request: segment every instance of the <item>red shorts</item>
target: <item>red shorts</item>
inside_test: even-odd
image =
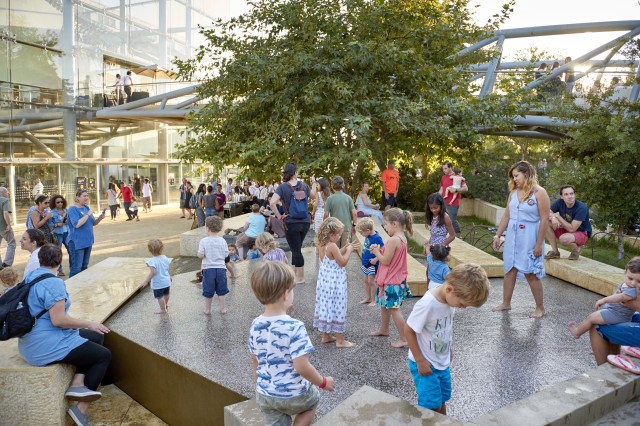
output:
[[[588,235],[586,231],[576,231],[572,233],[570,233],[574,236],[575,242],[578,246],[582,246],[585,245],[588,240]],[[554,231],[556,238],[558,238],[564,234],[569,233],[566,229],[562,228],[558,228]]]

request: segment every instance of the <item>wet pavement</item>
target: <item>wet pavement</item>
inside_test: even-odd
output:
[[[513,311],[493,314],[491,307],[500,303],[502,295],[502,279],[491,279],[492,292],[486,305],[478,309],[470,308],[458,311],[455,318],[452,368],[453,396],[448,405],[448,415],[466,421],[506,405],[595,367],[587,335],[576,341],[570,335],[566,327],[567,321],[579,321],[592,311],[595,302],[600,296],[551,277],[543,279],[547,314],[543,319],[534,320],[527,317],[534,306],[527,282],[518,282],[512,303]],[[238,264],[239,277],[229,283],[231,292],[227,297],[229,313],[223,316],[217,313],[217,303],[214,299],[214,313],[209,317],[202,314],[203,302],[200,288],[191,282],[200,263],[196,258],[175,258],[173,268],[176,274],[171,292],[171,312],[166,315],[153,315],[156,304],[148,287],[108,320],[107,325],[116,332],[210,379],[251,398],[254,394],[250,357],[246,345],[250,323],[263,310],[251,292],[248,280],[250,271],[257,261],[249,261]],[[380,325],[380,309],[358,304],[363,295],[359,256],[353,255],[347,267],[349,291],[347,338],[357,344],[356,348],[342,349],[320,343],[321,333],[312,330],[317,265],[313,248],[304,248],[307,284],[296,287],[293,316],[303,321],[306,325],[316,350],[311,356],[311,361],[322,374],[335,376],[336,382],[335,393],[323,393],[317,414],[323,415],[365,384],[416,404],[416,395],[412,379],[406,364],[407,349],[393,349],[389,343],[398,337],[392,324],[390,338],[367,336]],[[414,297],[402,306],[405,319],[418,299]]]

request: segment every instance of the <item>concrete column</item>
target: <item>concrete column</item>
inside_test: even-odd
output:
[[[190,57],[191,53],[192,43],[192,0],[187,0],[185,6],[186,15],[185,20],[185,33],[187,53]]]
[[[63,25],[60,45],[63,51],[62,64],[62,88],[63,94],[62,98],[64,106],[73,106],[75,101],[75,88],[76,84],[75,71],[75,8],[73,0],[63,0]],[[64,155],[65,160],[74,160],[78,157],[77,152],[76,129],[76,113],[71,110],[64,110],[63,117]]]
[[[158,135],[158,157],[160,160],[165,162],[158,165],[158,181],[156,184],[157,198],[158,196],[157,204],[167,204],[169,199],[168,168],[168,163],[166,162],[168,159],[169,145],[167,133],[167,126],[164,124],[160,124],[157,131]]]
[[[164,67],[168,67],[167,54],[167,38],[168,34],[167,27],[167,0],[159,0],[159,13],[158,17],[159,21],[158,23],[159,33],[159,44],[158,61],[158,65]]]
[[[121,50],[123,55],[127,56],[129,51],[128,47],[130,41],[127,34],[128,27],[126,13],[126,0],[120,0],[119,14],[120,16],[120,32]]]
[[[100,212],[98,211],[100,207],[101,194],[102,190],[101,175],[101,165],[98,164],[94,167],[96,167],[95,171],[96,177],[95,176],[96,188],[96,209],[93,211],[99,214]],[[87,176],[88,180],[89,176]]]

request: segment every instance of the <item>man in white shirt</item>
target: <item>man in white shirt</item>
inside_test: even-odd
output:
[[[132,72],[131,71],[127,71],[127,72],[123,79],[124,91],[126,93],[127,97],[127,102],[131,101],[132,87],[132,80],[131,76]]]
[[[151,212],[152,200],[151,201],[152,193],[153,189],[151,184],[150,183],[148,178],[145,178],[142,190],[143,194],[143,207],[145,212]]]
[[[259,192],[258,188],[253,181],[250,181],[249,192],[250,196],[255,200],[258,198],[258,194]]]
[[[35,180],[35,184],[32,191],[33,199],[34,199],[38,196],[43,194],[44,187],[39,178],[36,178]]]

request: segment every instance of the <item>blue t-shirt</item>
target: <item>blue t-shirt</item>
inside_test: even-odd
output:
[[[91,210],[87,205],[82,207],[72,206],[68,208],[67,213],[69,228],[69,232],[68,241],[74,243],[74,249],[81,249],[91,247],[94,242],[93,225],[95,221],[95,217],[91,214],[83,225],[77,229],[76,226],[81,218],[86,215]]]
[[[365,238],[362,250],[361,260],[363,266],[367,267],[371,266],[370,261],[375,258],[375,255],[370,252],[370,246],[373,244],[379,244],[381,248],[385,245],[381,237],[376,230],[373,234]]]
[[[169,272],[169,267],[172,260],[163,255],[155,256],[151,258],[146,262],[146,266],[155,268],[155,274],[151,280],[150,287],[151,285],[151,289],[156,290],[166,288],[171,285],[171,278]]]
[[[431,254],[427,255],[428,271],[428,277],[430,282],[443,284],[445,280],[445,277],[449,274],[450,270],[449,266],[445,263],[438,260],[434,260]]]
[[[262,233],[265,232],[266,222],[265,217],[261,214],[253,214],[247,218],[247,222],[250,224],[245,233],[248,237],[255,238]]]
[[[43,366],[63,359],[70,351],[83,344],[87,339],[80,337],[78,329],[56,327],[52,324],[48,310],[61,300],[65,300],[65,312],[67,312],[71,304],[64,282],[60,278],[55,277],[45,279],[34,285],[29,292],[28,303],[31,315],[35,316],[46,309],[46,313],[36,321],[34,328],[23,337],[19,338],[18,347],[20,354],[30,365]],[[26,278],[27,283],[46,273],[52,273],[48,268],[38,268],[30,273]]]
[[[568,208],[564,200],[560,198],[551,205],[551,211],[555,213],[560,213],[561,217],[569,223],[572,223],[573,220],[578,220],[582,222],[576,231],[586,231],[588,236],[591,237],[592,229],[589,217],[589,211],[587,205],[581,202],[576,200],[572,208]]]
[[[51,210],[53,216],[49,220],[51,228],[52,228],[55,234],[61,235],[68,232],[68,225],[62,222],[66,213],[66,209],[61,216],[60,212],[59,214],[57,207]],[[62,226],[58,227],[54,226],[59,223],[62,223]]]
[[[311,384],[296,372],[293,366],[293,359],[312,353],[314,349],[303,323],[286,315],[267,317],[261,315],[252,322],[248,343],[249,351],[258,359],[256,392],[269,396],[284,398],[290,398],[306,394]]]

